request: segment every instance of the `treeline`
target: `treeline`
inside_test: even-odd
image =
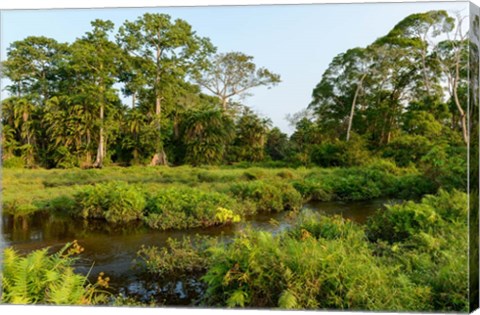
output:
[[[336,56],[325,71],[321,80],[313,90],[312,101],[307,110],[296,115],[296,130],[291,139],[297,147],[297,159],[323,166],[341,166],[362,164],[374,155],[394,160],[398,166],[421,165],[431,174],[433,167],[459,171],[466,175],[466,146],[469,142],[468,117],[467,105],[470,97],[473,107],[476,103],[478,92],[469,87],[468,72],[475,78],[478,56],[478,48],[470,42],[462,24],[464,19],[460,16],[452,17],[445,11],[430,11],[424,13],[412,14],[401,21],[389,32],[366,47],[353,48]]]
[[[214,164],[226,161],[253,160],[263,159],[263,148],[269,123],[245,107],[235,103],[232,98],[243,94],[252,88],[263,85],[270,86],[280,82],[280,76],[264,68],[258,68],[253,62],[253,57],[237,52],[215,54],[217,50],[208,38],[198,36],[188,23],[179,19],[173,21],[167,14],[146,14],[134,21],[126,21],[117,31],[111,21],[94,20],[90,31],[70,44],[62,43],[47,37],[29,37],[11,44],[8,49],[7,60],[2,63],[2,75],[12,82],[6,87],[11,96],[2,102],[3,131],[2,136],[4,166],[49,167],[101,167],[113,162],[121,165],[144,164]],[[132,98],[132,103],[128,105],[122,103],[122,96]],[[201,89],[209,91],[209,95],[203,93]]]
[[[2,65],[2,74],[12,82],[7,88],[11,96],[2,102],[2,134],[4,166],[50,167],[99,167],[112,163],[119,165],[151,164],[191,165],[275,161],[291,165],[350,166],[359,165],[375,157],[391,158],[400,166],[427,163],[427,167],[443,164],[462,165],[469,139],[467,102],[469,97],[468,74],[469,40],[462,30],[462,17],[453,18],[445,11],[430,11],[408,16],[397,24],[390,32],[367,47],[351,49],[335,57],[314,89],[312,101],[308,108],[290,118],[296,130],[290,137],[248,108],[234,101],[234,96],[241,96],[254,87],[275,85],[280,82],[280,76],[264,68],[257,68],[252,57],[239,52],[219,53],[208,38],[198,36],[187,22],[161,14],[146,14],[134,21],[126,21],[116,32],[112,22],[99,20],[92,21],[92,30],[71,44],[60,43],[47,37],[29,37],[10,45],[7,59]],[[132,104],[122,104],[122,96],[131,98]]]

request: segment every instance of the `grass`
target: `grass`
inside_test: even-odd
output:
[[[252,167],[244,168],[223,166],[219,167],[196,167],[184,166],[172,168],[168,167],[114,167],[84,170],[80,169],[55,170],[35,169],[5,169],[3,173],[3,211],[14,216],[27,216],[38,211],[56,211],[87,219],[103,219],[113,224],[142,219],[148,226],[158,229],[179,229],[232,223],[240,220],[246,216],[260,212],[274,212],[300,209],[304,203],[310,200],[365,200],[381,197],[409,197],[434,192],[435,186],[414,169],[397,167],[387,162],[374,164],[361,168],[270,168]]]

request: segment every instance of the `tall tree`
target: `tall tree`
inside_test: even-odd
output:
[[[469,42],[467,38],[467,34],[464,34],[462,30],[463,17],[457,17],[457,21],[456,28],[452,37],[437,44],[434,50],[434,54],[442,70],[442,75],[448,84],[448,92],[454,104],[456,109],[453,113],[452,118],[452,126],[456,126],[455,117],[459,117],[464,142],[468,144],[469,138],[467,127],[466,106],[467,100],[461,100],[460,90],[468,91],[468,64]]]
[[[231,52],[216,55],[212,58],[210,68],[195,76],[196,82],[209,91],[220,98],[223,110],[227,110],[229,99],[235,96],[245,96],[248,90],[260,86],[272,86],[280,83],[280,76],[265,68],[258,68],[253,62],[253,57],[239,52]]]
[[[432,40],[436,37],[447,34],[453,30],[455,26],[453,18],[449,16],[447,12],[443,10],[434,10],[422,13],[412,14],[401,21],[385,36],[376,41],[377,44],[386,44],[407,49],[409,50],[409,54],[412,63],[419,63],[422,78],[423,86],[427,95],[431,95],[438,89],[438,85],[435,87],[432,85],[437,83],[435,69],[431,64],[432,60],[430,53],[434,46]]]
[[[335,57],[323,75],[321,82],[314,88],[312,95],[313,99],[309,107],[314,110],[320,115],[319,119],[327,119],[331,120],[333,130],[341,130],[347,121],[346,136],[346,142],[350,138],[355,110],[360,100],[359,98],[366,78],[372,70],[373,63],[370,54],[372,49],[354,48],[340,54]]]
[[[142,66],[146,85],[152,90],[155,100],[153,123],[157,130],[155,153],[151,161],[151,165],[168,164],[167,157],[163,145],[161,124],[162,120],[162,102],[165,98],[165,91],[173,84],[198,70],[203,65],[207,55],[215,51],[208,39],[197,36],[188,23],[179,19],[172,22],[170,16],[165,14],[154,14],[146,13],[134,22],[126,21],[119,31],[117,39],[127,53],[143,59]]]
[[[118,96],[112,87],[119,70],[118,65],[122,59],[122,54],[117,44],[113,42],[109,39],[109,34],[113,31],[114,25],[111,21],[96,20],[91,23],[93,28],[91,32],[87,32],[86,35],[72,44],[72,66],[74,70],[81,79],[78,86],[82,89],[91,103],[96,104],[98,111],[98,123],[99,127],[97,153],[96,158],[93,164],[94,167],[102,167],[105,159],[107,148],[105,134],[105,113],[108,106],[118,103]]]
[[[7,60],[2,63],[2,72],[12,81],[12,85],[7,87],[11,94],[20,97],[28,95],[31,100],[39,105],[45,105],[45,102],[58,91],[59,71],[65,56],[68,52],[68,45],[60,43],[53,39],[42,36],[38,37],[34,36],[30,36],[22,40],[13,42],[9,47],[7,53]]]

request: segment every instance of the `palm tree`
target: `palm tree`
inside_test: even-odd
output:
[[[182,124],[184,126],[183,139],[186,151],[185,156],[185,161],[193,165],[210,164],[218,164],[223,160],[227,145],[232,140],[234,132],[234,124],[230,117],[221,110],[211,107],[201,109],[186,111]]]

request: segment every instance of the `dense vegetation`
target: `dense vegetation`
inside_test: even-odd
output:
[[[338,217],[327,217],[305,211],[298,216],[296,224],[286,232],[275,235],[267,232],[247,230],[228,244],[203,240],[194,243],[188,238],[180,242],[172,240],[165,248],[146,247],[139,250],[138,256],[146,270],[153,275],[160,276],[173,271],[178,274],[200,271],[200,279],[205,282],[207,289],[201,303],[208,305],[235,307],[262,307],[292,309],[324,309],[438,311],[464,311],[468,310],[467,267],[467,199],[465,193],[440,191],[437,195],[427,195],[419,203],[409,202],[389,206],[385,212],[377,212],[364,227]]]
[[[211,306],[322,309],[440,311],[468,311],[467,244],[467,154],[470,137],[468,122],[475,111],[466,111],[469,98],[476,107],[477,95],[468,85],[469,56],[474,69],[479,51],[462,32],[462,18],[453,18],[444,11],[431,11],[407,16],[389,32],[366,47],[354,48],[335,56],[313,91],[310,106],[289,118],[295,130],[290,137],[238,101],[251,88],[280,84],[280,75],[255,65],[252,57],[239,52],[218,53],[208,38],[198,36],[188,23],[162,14],[146,14],[134,21],[127,21],[116,30],[111,21],[94,20],[91,31],[71,43],[61,43],[46,37],[29,37],[11,44],[1,70],[11,83],[7,88],[11,96],[2,102],[3,211],[15,217],[24,217],[36,212],[61,213],[87,222],[98,221],[114,226],[137,221],[155,230],[186,229],[236,223],[258,213],[287,211],[298,220],[290,229],[277,233],[246,230],[227,243],[200,238],[169,241],[165,248],[143,247],[138,252],[139,265],[149,274],[162,279],[165,275],[190,274],[206,287],[199,304]],[[108,283],[101,275],[97,285],[85,284],[85,277],[74,273],[68,247],[53,255],[45,249],[21,256],[12,249],[5,249],[2,303],[98,304],[135,304],[140,302],[127,298],[107,299],[97,288]],[[392,198],[402,201],[376,213],[364,227],[338,217],[326,217],[300,210],[307,201],[369,200],[381,197]],[[122,104],[122,97],[132,99],[131,105]]]
[[[298,211],[306,201],[369,200],[380,197],[403,198],[417,198],[427,193],[433,193],[441,186],[414,167],[400,168],[387,161],[377,161],[372,164],[359,167],[325,169],[321,168],[278,168],[240,167],[205,168],[184,166],[175,168],[164,167],[150,168],[139,167],[80,170],[29,170],[7,169],[3,173],[5,188],[3,194],[3,209],[5,213],[20,217],[43,211],[72,216],[89,220],[104,220],[112,224],[117,224],[140,220],[155,229],[178,229],[232,223],[253,214],[289,210]],[[464,179],[460,172],[455,178],[461,183]]]
[[[264,68],[256,67],[252,57],[239,52],[219,53],[209,39],[198,35],[186,21],[161,14],[146,14],[133,21],[127,21],[117,29],[110,21],[94,20],[90,31],[72,43],[60,43],[51,38],[31,36],[8,46],[7,60],[2,63],[2,75],[10,80],[6,88],[11,95],[2,102],[2,124],[3,165],[7,167],[84,168],[118,165],[195,165],[274,161],[292,166],[356,166],[364,164],[374,156],[392,159],[400,166],[425,164],[440,173],[444,166],[461,168],[468,136],[467,123],[468,77],[468,39],[462,32],[462,18],[454,19],[442,10],[409,15],[385,35],[366,47],[349,49],[334,58],[312,93],[312,101],[308,108],[289,117],[295,131],[290,137],[237,101],[254,87],[275,85],[280,82],[280,76]],[[133,101],[129,105],[121,103],[129,99]]]

